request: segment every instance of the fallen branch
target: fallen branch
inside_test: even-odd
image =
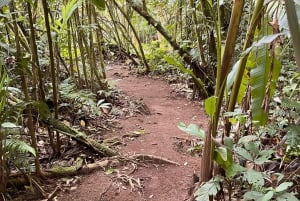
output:
[[[46,170],[42,170],[42,174],[44,178],[60,178],[66,176],[72,176],[86,174],[90,173],[97,170],[104,170],[108,168],[113,160],[109,160],[109,159],[101,161],[96,162],[91,164],[84,165],[83,162],[82,164],[83,160],[82,158],[77,158],[76,163],[72,166],[65,167],[61,166],[56,166],[52,168]],[[29,183],[28,177],[27,177],[22,174],[17,174],[13,175],[10,175],[8,183],[8,186],[19,186],[28,185]],[[34,175],[30,177],[33,179],[39,179]]]
[[[68,136],[77,141],[85,145],[93,150],[98,153],[104,156],[109,157],[118,155],[118,153],[110,148],[104,145],[99,143],[93,139],[89,137],[82,132],[76,130],[70,127],[69,127],[58,120],[51,118],[46,118],[41,120],[47,125],[51,126],[51,128],[63,134]]]

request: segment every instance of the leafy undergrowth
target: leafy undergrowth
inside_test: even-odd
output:
[[[98,91],[97,95],[89,91],[77,89],[70,79],[66,79],[59,87],[61,98],[59,105],[59,115],[58,119],[66,125],[84,133],[89,137],[104,145],[118,151],[118,146],[123,144],[127,140],[133,140],[143,134],[142,131],[138,132],[126,133],[122,136],[116,137],[110,137],[110,133],[121,128],[118,122],[120,119],[132,117],[138,114],[147,115],[149,110],[142,100],[135,100],[124,94],[116,89],[112,88],[108,92]],[[55,152],[51,145],[49,137],[49,130],[44,124],[39,124],[36,131],[38,149],[41,167],[45,170],[57,167],[72,167],[77,165],[78,161],[78,157],[82,158],[85,166],[92,164],[103,159],[103,156],[98,153],[96,153],[85,145],[79,143],[75,140],[62,133],[60,135],[60,152]],[[30,182],[18,182],[13,185],[8,185],[6,197],[13,200],[24,200],[25,195],[26,200],[39,199],[46,191],[49,192],[53,191],[53,185],[51,180],[47,180],[43,181],[37,178],[28,178]],[[9,158],[9,167],[10,171],[9,175],[18,175],[22,173],[26,174],[34,171],[34,165],[32,155],[22,153],[18,153],[13,157]],[[79,181],[79,177],[75,176],[70,179],[65,179],[58,181],[54,179],[55,186],[59,186],[71,188]],[[25,143],[30,141],[27,127],[25,130],[20,132],[20,137]],[[53,102],[48,98],[47,105],[52,113]],[[49,109],[44,108],[46,112]]]
[[[223,128],[219,128],[219,139],[213,139],[217,145],[214,151],[214,160],[222,169],[214,168],[214,176],[210,181],[205,183],[195,191],[196,200],[208,200],[212,196],[217,200],[234,200],[238,199],[259,201],[257,200],[299,200],[300,196],[300,103],[299,88],[300,74],[283,69],[278,88],[272,101],[270,101],[269,112],[269,123],[265,126],[260,126],[255,122],[251,121],[251,114],[244,112],[238,108],[233,112],[224,114],[234,126],[229,137],[223,137]],[[201,139],[205,139],[206,134],[202,129],[197,126],[192,124],[187,126],[181,122],[178,127],[182,130]],[[206,110],[208,114],[212,106],[206,105]]]

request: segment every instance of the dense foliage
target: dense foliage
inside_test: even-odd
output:
[[[0,193],[5,194],[8,180],[12,170],[26,174],[34,172],[39,176],[43,175],[39,154],[42,150],[37,140],[38,127],[49,127],[47,132],[53,157],[59,157],[61,150],[61,134],[49,124],[49,119],[59,120],[62,115],[69,116],[71,122],[90,116],[101,116],[110,109],[113,96],[106,78],[106,61],[123,62],[135,67],[139,73],[176,74],[193,86],[193,98],[205,102],[205,109],[209,117],[210,127],[206,132],[194,125],[179,124],[180,129],[205,141],[200,172],[200,184],[196,187],[193,195],[196,200],[203,200],[241,197],[245,200],[296,200],[299,192],[300,119],[299,70],[299,23],[300,5],[299,1],[264,0],[250,1],[228,1],[214,0],[186,1],[102,0],[85,1],[79,0],[51,1],[41,0],[15,1],[3,0],[0,3],[1,12],[0,21],[0,51],[1,55],[0,86]]]

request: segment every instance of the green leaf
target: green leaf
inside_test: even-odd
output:
[[[188,70],[184,67],[183,63],[180,62],[173,57],[168,56],[164,56],[164,60],[171,65],[178,67],[180,70]]]
[[[268,118],[266,113],[262,106],[263,104],[264,99],[266,95],[266,90],[268,82],[268,77],[270,72],[271,66],[271,59],[269,54],[270,54],[266,45],[265,45],[257,50],[257,64],[256,68],[252,69],[251,70],[251,80],[250,78],[251,86],[251,92],[252,97],[251,106],[252,116],[252,120],[260,122],[259,123],[259,125],[265,125],[267,121]]]
[[[250,141],[249,143],[245,143],[244,145],[247,150],[251,153],[255,154],[255,155],[259,154],[259,147],[257,143]]]
[[[270,43],[275,40],[278,36],[284,35],[284,33],[279,33],[275,34],[269,35],[263,37],[258,41],[253,43],[251,47],[250,47],[242,53],[242,56],[249,54],[249,53],[253,48],[257,48]]]
[[[239,147],[237,147],[235,151],[236,151],[236,152],[239,156],[244,157],[242,158],[250,161],[253,161],[253,157],[252,156],[246,149]]]
[[[206,113],[210,116],[211,119],[213,117],[216,111],[216,109],[217,97],[213,96],[210,97],[205,100],[205,109]]]
[[[191,135],[198,137],[202,139],[205,139],[206,133],[205,135],[205,131],[201,129],[195,124],[191,124],[188,126],[187,127],[184,123],[180,122],[181,123],[177,123],[179,124],[177,125],[179,129]]]
[[[227,161],[227,149],[224,147],[216,147],[215,150],[219,155],[223,161]]]
[[[277,199],[275,200],[280,201],[288,201],[286,200],[291,201],[299,201],[299,199],[293,194],[295,193],[291,193],[285,192],[281,194],[276,197]]]
[[[32,104],[34,107],[38,109],[39,116],[40,114],[42,118],[45,118],[49,116],[50,114],[51,116],[51,114],[50,110],[48,106],[45,102],[39,101],[34,101]]]
[[[100,10],[105,10],[105,0],[93,0],[93,4]]]
[[[5,122],[1,124],[1,128],[13,128],[20,127],[15,124],[10,122],[9,122]]]
[[[249,184],[252,184],[257,187],[262,187],[264,184],[264,178],[261,172],[258,172],[252,169],[249,169],[247,170],[245,175],[247,180]]]
[[[273,191],[269,191],[262,197],[261,201],[267,201],[271,200],[274,194],[274,192]]]
[[[214,177],[209,181],[207,182],[196,191],[194,195],[196,197],[196,201],[200,201],[209,200],[209,196],[215,196],[218,192],[220,189],[220,185],[221,179],[218,177]]]
[[[270,97],[273,97],[274,95],[275,90],[276,90],[278,79],[280,75],[282,67],[281,61],[280,60],[280,56],[276,56],[276,54],[273,58],[273,63],[272,63],[273,65],[271,69],[272,71],[272,78],[270,88]]]
[[[239,59],[233,66],[231,72],[228,74],[226,86],[227,90],[229,90],[232,86],[234,81],[235,81],[237,73],[238,73],[240,62],[241,64],[241,59]]]
[[[227,177],[232,178],[238,174],[244,171],[245,169],[245,168],[236,163],[232,163],[230,166],[225,169],[225,173]]]
[[[249,70],[247,69],[245,69],[242,79],[239,91],[238,93],[237,102],[241,104],[245,96],[245,94],[247,91],[248,86],[249,82]]]
[[[296,113],[297,112],[299,115],[300,111],[300,102],[296,100],[292,100],[287,98],[283,98],[282,103],[282,107],[288,109],[294,109]]]
[[[12,48],[11,45],[4,43],[0,42],[0,47],[4,49],[8,52],[12,53],[16,53],[16,49]]]
[[[263,193],[256,191],[249,191],[251,192],[246,192],[243,196],[243,200],[245,201],[252,200],[250,201],[254,200],[256,201],[261,199],[264,195]]]
[[[233,139],[229,137],[225,137],[224,140],[224,145],[229,149],[232,151],[234,142],[233,143]]]
[[[273,150],[262,150],[258,155],[259,157],[254,160],[254,163],[258,165],[262,165],[264,163],[269,161],[269,159],[274,152]]]
[[[248,136],[244,136],[239,139],[238,144],[245,144],[250,142],[253,141],[257,140],[259,138],[255,135],[246,135]]]
[[[36,156],[36,153],[33,147],[32,147],[26,143],[20,140],[16,139],[6,139],[4,142],[4,150],[10,153],[10,154],[15,153],[30,153]]]
[[[106,170],[105,173],[106,175],[110,175],[110,174],[114,173],[114,169],[112,168],[110,168]]]
[[[291,146],[294,147],[295,147],[300,144],[300,126],[298,125],[289,125],[287,129],[288,131],[285,137],[286,137],[286,143]]]
[[[62,12],[63,26],[65,27],[67,26],[67,22],[74,12],[78,7],[81,3],[81,1],[79,0],[73,0],[69,1],[64,7],[63,5]]]
[[[21,115],[25,108],[29,103],[23,102],[21,103],[19,103],[7,109],[5,112],[0,115],[1,119],[0,120],[3,122],[9,122],[17,124],[18,121],[19,123],[19,119]]]
[[[7,93],[8,89],[6,85],[6,83],[8,80],[8,78],[5,68],[1,68],[3,69],[0,69],[0,123],[4,121],[3,114],[2,112],[5,106],[7,99]],[[1,62],[0,64],[1,66]]]
[[[282,183],[278,186],[275,188],[275,192],[281,192],[286,190],[290,187],[294,185],[293,184],[292,182],[285,182],[283,183]]]

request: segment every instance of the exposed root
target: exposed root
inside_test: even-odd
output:
[[[180,164],[176,162],[175,162],[163,157],[153,155],[141,154],[137,154],[135,155],[129,157],[129,158],[140,161],[148,162],[152,162],[158,164],[168,164],[180,166]]]
[[[113,183],[113,181],[111,181],[107,188],[100,194],[99,201],[102,201],[103,196],[106,194],[111,187]]]
[[[131,191],[134,191],[135,189],[139,189],[139,190],[143,188],[139,178],[136,179],[130,176],[125,174],[122,174],[117,170],[114,171],[117,173],[116,178],[118,180],[122,182],[122,183],[126,183],[130,185],[131,189]]]
[[[130,185],[132,190],[136,188],[141,189],[142,187],[139,179],[135,179],[129,175],[133,174],[137,170],[139,165],[142,165],[146,163],[157,164],[166,164],[179,166],[180,164],[176,162],[170,160],[163,157],[153,155],[141,154],[135,154],[137,155],[125,156],[115,156],[107,158],[104,160],[100,161],[90,164],[84,164],[83,159],[78,157],[74,165],[66,167],[62,166],[56,166],[46,170],[42,170],[42,175],[46,178],[55,178],[65,176],[72,176],[91,173],[96,170],[106,170],[112,167],[117,174],[117,179]],[[10,179],[8,184],[13,186],[28,185],[28,179],[23,176],[25,175],[11,175]],[[127,163],[132,166],[132,170],[127,175],[119,173],[116,168],[123,166]],[[45,196],[45,194],[40,188],[39,190],[43,196],[50,200],[49,196]]]

